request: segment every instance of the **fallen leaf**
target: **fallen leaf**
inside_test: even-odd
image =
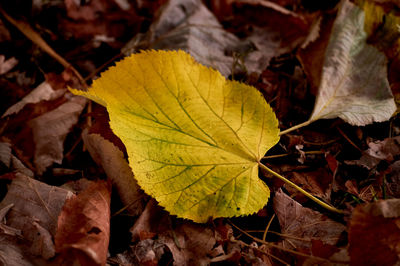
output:
[[[216,243],[213,230],[207,227],[190,223],[185,223],[172,230],[158,237],[168,246],[172,253],[175,265],[206,265],[210,263],[210,258],[209,256],[213,249]]]
[[[333,177],[326,169],[321,168],[314,171],[304,172],[292,172],[290,180],[312,194],[313,195],[323,199],[329,202],[331,194],[331,185]],[[286,185],[285,188],[292,193],[296,193],[298,191]]]
[[[320,240],[323,244],[336,245],[342,234],[345,230],[347,228],[343,225],[330,219],[324,215],[316,211],[304,207],[287,195],[280,189],[275,195],[273,203],[273,206],[281,227],[281,232],[287,236],[283,241],[283,247],[293,249],[312,249],[312,240]]]
[[[371,203],[359,205],[354,209],[349,225],[349,252],[351,260],[350,265],[396,265],[400,263],[400,199],[391,199],[387,200],[381,200]]]
[[[157,265],[157,264],[162,256],[166,257],[165,253],[170,252],[172,255],[173,265],[208,265],[214,256],[219,255],[223,252],[221,245],[217,244],[214,231],[210,228],[206,226],[184,222],[173,228],[170,221],[168,220],[169,228],[159,232],[156,239],[147,239],[141,240],[132,247],[133,254],[127,255],[134,258],[134,259],[138,264]]]
[[[270,59],[274,56],[278,50],[279,43],[273,40],[275,36],[268,35],[269,43],[255,49],[253,44],[248,40],[241,41],[233,34],[225,31],[214,15],[206,8],[202,1],[198,0],[173,0],[168,2],[161,8],[159,17],[151,26],[148,32],[144,35],[139,35],[126,45],[122,52],[127,56],[138,49],[150,49],[175,50],[182,49],[189,53],[199,62],[203,64],[214,68],[218,70],[226,77],[232,74],[232,70],[244,71],[244,69],[249,73],[253,72],[260,73],[266,68]],[[240,68],[239,64],[243,64]]]
[[[0,204],[0,209],[11,204],[15,204],[7,214],[7,226],[11,227],[15,229],[21,230],[23,238],[30,244],[25,248],[29,255],[41,256],[46,259],[52,258],[55,254],[54,244],[52,238],[55,234],[57,226],[57,218],[66,199],[72,197],[72,193],[64,189],[47,185],[43,183],[30,178],[20,173],[16,173],[5,197]]]
[[[79,97],[73,96],[65,103],[53,110],[33,119],[28,122],[29,127],[32,128],[34,144],[35,144],[34,161],[38,175],[42,175],[46,169],[54,163],[62,164],[64,141],[67,135],[71,130],[71,129],[78,121],[79,116],[86,104],[86,100]]]
[[[92,88],[87,92],[72,90],[76,94],[85,96],[107,107],[110,117],[110,125],[114,132],[124,143],[127,149],[130,165],[140,186],[172,214],[199,222],[205,222],[210,218],[238,216],[256,212],[265,205],[269,196],[269,189],[258,177],[258,163],[268,149],[278,143],[278,122],[271,108],[260,93],[254,88],[241,83],[228,81],[216,71],[196,63],[192,57],[185,52],[148,51],[130,56],[103,74],[101,78],[95,81]],[[120,89],[116,94],[115,85]]]
[[[86,129],[82,134],[83,141],[94,161],[100,166],[102,166],[107,175],[117,190],[122,201],[131,215],[138,215],[144,210],[143,197],[143,193],[138,185],[131,169],[122,152],[111,142],[105,139],[101,136],[97,134],[89,134]]]
[[[27,104],[32,103],[32,104],[41,102],[42,101],[48,101],[53,100],[60,97],[64,94],[66,90],[54,90],[51,85],[47,82],[43,82],[37,87],[33,90],[20,101],[9,108],[7,110],[2,116],[3,117],[9,116],[13,114],[17,113],[23,109]]]
[[[152,198],[147,204],[144,210],[133,226],[131,227],[130,232],[132,236],[132,242],[136,242],[140,240],[144,240],[153,237],[158,234],[169,229],[168,225],[170,224],[167,214],[161,207],[157,205],[157,202]]]
[[[387,61],[385,55],[376,48],[371,45],[367,44],[367,35],[364,29],[364,12],[359,8],[348,1],[343,1],[341,5],[339,13],[334,23],[330,39],[325,54],[325,59],[323,67],[320,86],[318,92],[314,109],[309,121],[314,121],[320,119],[326,119],[339,117],[350,124],[362,126],[376,122],[380,122],[388,120],[396,109],[394,101],[387,78]]]
[[[69,198],[65,203],[61,213],[58,217],[58,226],[55,238],[56,251],[61,254],[57,258],[60,264],[70,265],[80,263],[79,265],[105,265],[107,256],[110,230],[110,210],[111,190],[110,185],[103,181],[93,182],[75,197]]]

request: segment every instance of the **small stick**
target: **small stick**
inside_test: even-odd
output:
[[[326,203],[315,197],[297,185],[271,169],[259,162],[260,163],[258,163],[261,168],[262,169],[276,177],[293,187],[304,195],[318,204],[323,207],[331,211],[341,214],[345,213],[344,212]]]

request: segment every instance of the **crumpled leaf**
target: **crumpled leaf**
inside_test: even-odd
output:
[[[15,173],[15,177],[10,186],[8,192],[3,200],[0,204],[0,209],[11,204],[15,204],[7,214],[7,225],[16,229],[21,230],[24,239],[31,244],[25,249],[31,254],[48,259],[55,255],[55,248],[52,238],[55,234],[57,226],[57,217],[60,213],[66,199],[73,196],[71,192],[61,188],[50,186],[19,173]]]
[[[79,193],[76,197],[72,197],[67,200],[58,218],[58,226],[55,238],[56,250],[60,255],[57,259],[60,261],[59,265],[88,265],[105,265],[107,256],[110,228],[110,211],[111,187],[104,181],[99,181],[95,182],[91,182],[86,189]]]
[[[216,244],[216,241],[213,230],[204,226],[191,223],[184,223],[174,229],[159,236],[160,240],[171,250],[174,260],[174,265],[208,265],[210,262],[210,256],[213,249]]]
[[[351,260],[351,265],[398,265],[400,261],[400,199],[389,199],[361,205],[358,205],[353,211],[349,226],[349,252]]]
[[[255,88],[236,82],[227,81],[216,71],[200,65],[184,52],[148,51],[128,57],[102,75],[88,92],[73,90],[73,92],[87,97],[107,107],[110,117],[111,128],[126,146],[130,165],[140,186],[172,214],[199,222],[205,222],[209,218],[238,216],[254,213],[265,205],[269,196],[269,189],[258,177],[258,163],[268,149],[278,143],[278,122],[272,110],[263,97]]]
[[[170,252],[174,261],[173,265],[207,265],[211,262],[210,259],[220,253],[215,251],[220,250],[224,253],[220,243],[217,244],[218,233],[213,230],[210,226],[206,226],[185,222],[180,223],[174,227],[167,213],[160,208],[152,199],[142,214],[131,229],[132,237],[132,242],[137,242],[132,248],[134,254],[125,254],[125,256],[133,258],[137,264],[142,264],[151,261],[157,264],[162,256],[168,251]]]
[[[392,162],[396,156],[400,155],[400,136],[391,138],[387,138],[381,141],[376,141],[368,143],[369,149],[363,152],[362,157],[358,160],[350,160],[344,161],[348,164],[359,165],[364,167],[369,170],[377,166],[382,160],[386,160],[388,162]]]
[[[236,70],[236,56],[243,60],[242,65],[249,73],[253,72],[260,73],[265,69],[272,57],[289,49],[281,49],[280,44],[275,34],[263,32],[264,39],[260,41],[261,47],[255,41],[252,45],[252,40],[242,41],[233,34],[226,31],[215,17],[200,0],[171,0],[161,8],[159,17],[151,26],[148,32],[144,35],[139,35],[127,44],[123,50],[124,55],[129,55],[138,48],[145,49],[153,49],[174,50],[181,49],[191,54],[200,63],[214,68],[218,70],[226,77],[232,74],[232,70]]]
[[[135,179],[132,171],[122,152],[111,142],[105,139],[100,134],[89,134],[86,129],[82,134],[83,141],[94,161],[100,166],[102,166],[105,172],[117,190],[122,201],[131,215],[139,215],[144,209],[142,198],[143,198],[143,193],[140,189]]]
[[[325,58],[320,85],[315,104],[314,110],[311,116],[310,121],[340,117],[345,121],[353,125],[363,126],[375,122],[380,122],[388,120],[396,109],[394,101],[387,78],[387,61],[385,55],[376,48],[366,43],[367,35],[364,29],[364,12],[359,8],[353,4],[347,1],[343,1],[338,15],[334,23],[329,43],[325,54]]]
[[[287,248],[304,248],[311,249],[313,239],[317,240],[321,240],[323,244],[336,245],[342,233],[346,228],[345,226],[332,220],[320,213],[304,207],[287,195],[280,189],[275,195],[273,205],[275,212],[280,223],[282,233],[297,238],[285,238],[283,241],[283,246]]]

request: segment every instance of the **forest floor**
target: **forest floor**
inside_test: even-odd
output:
[[[5,265],[298,265],[395,265],[400,263],[400,120],[395,110],[400,87],[399,32],[398,1],[357,1],[243,0],[151,0],[101,0],[27,1],[1,1],[0,8],[0,137],[0,261]],[[333,212],[316,203],[292,186],[270,174],[260,171],[259,176],[269,186],[270,197],[262,209],[251,215],[210,219],[205,223],[197,223],[171,215],[152,198],[139,188],[128,163],[129,152],[122,141],[110,130],[107,108],[72,93],[67,88],[86,90],[100,74],[125,56],[147,49],[162,50],[185,50],[199,62],[218,70],[226,78],[252,85],[261,92],[275,113],[282,133],[279,141],[262,159],[262,163],[340,212]],[[304,127],[291,128],[305,122]]]

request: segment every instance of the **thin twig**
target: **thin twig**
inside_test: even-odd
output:
[[[301,256],[310,258],[322,261],[328,262],[330,261],[324,258],[316,257],[312,255],[307,254],[296,251],[282,247],[279,246],[269,242],[264,241],[251,235],[228,220],[230,225],[231,225],[244,234],[255,241],[259,243],[264,244],[268,246],[282,250],[286,252]]]
[[[339,127],[336,127],[340,134],[355,148],[362,153],[364,152],[348,137]]]
[[[267,234],[271,224],[275,216],[275,212],[269,221],[267,225],[267,226],[264,231],[262,240],[265,241],[266,239]]]
[[[41,36],[26,22],[16,20],[10,16],[0,7],[0,13],[13,25],[20,31],[29,39],[43,50],[67,69],[71,69],[76,76],[82,84],[82,85],[86,87],[86,84],[83,78],[77,70],[68,62],[61,56],[51,48]]]
[[[294,183],[274,171],[263,164],[259,162],[259,166],[264,170],[269,173],[283,181],[289,185],[293,187],[307,197],[320,205],[328,210],[341,214],[344,212],[330,205],[315,197]]]

